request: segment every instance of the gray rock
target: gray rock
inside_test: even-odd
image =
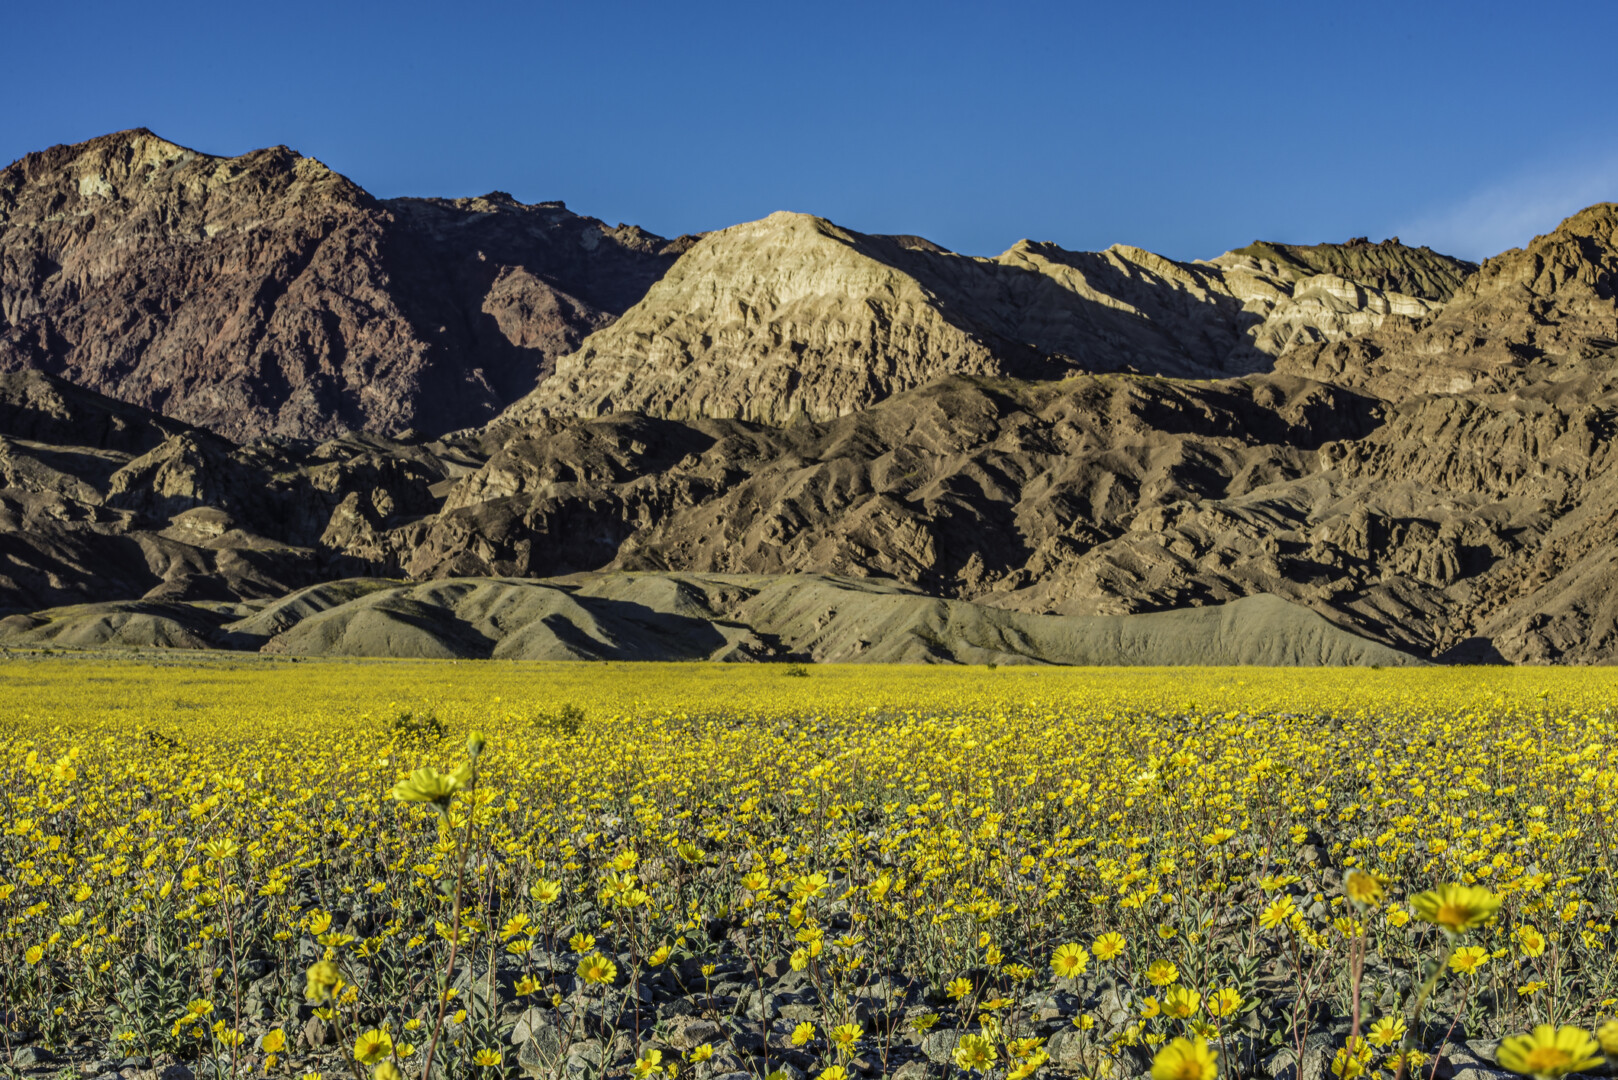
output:
[[[57,1056],[46,1048],[28,1046],[15,1049],[12,1054],[12,1062],[14,1066],[25,1067],[51,1064],[57,1061]]]
[[[1093,1040],[1086,1040],[1083,1033],[1070,1026],[1058,1031],[1049,1038],[1046,1047],[1051,1059],[1051,1064],[1066,1071],[1095,1073],[1099,1055]]]
[[[171,1064],[157,1071],[157,1080],[196,1080],[194,1073],[191,1069],[181,1064]]]
[[[1499,1042],[1492,1040],[1472,1040],[1463,1046],[1451,1047],[1436,1063],[1434,1074],[1440,1080],[1501,1080],[1511,1074],[1497,1065],[1495,1058]]]
[[[725,1034],[720,1026],[710,1021],[696,1018],[689,1018],[672,1025],[668,1039],[671,1046],[682,1051],[687,1051],[696,1046],[717,1041]]]
[[[746,1006],[745,1015],[750,1019],[757,1021],[772,1021],[781,1015],[781,1001],[776,995],[767,991],[750,993],[746,998]]]
[[[731,1036],[731,1041],[734,1046],[745,1052],[755,1054],[762,1054],[766,1047],[766,1039],[758,1030],[742,1030],[734,1032]]]
[[[1103,993],[1097,1008],[1097,1012],[1104,1023],[1110,1028],[1120,1028],[1129,1022],[1133,1014],[1117,988],[1110,988]]]
[[[774,988],[777,993],[783,993],[792,992],[812,985],[812,981],[806,971],[789,970],[779,978]]]
[[[567,1057],[570,1063],[576,1060],[584,1062],[593,1067],[598,1069],[603,1065],[604,1048],[599,1040],[593,1039],[586,1039],[572,1044],[567,1051]]]
[[[1305,1045],[1302,1074],[1296,1067],[1296,1057],[1293,1048],[1285,1048],[1270,1056],[1263,1064],[1263,1073],[1273,1080],[1323,1080],[1327,1073],[1329,1058],[1325,1049],[1318,1046]]]
[[[898,1067],[893,1074],[894,1080],[928,1080],[930,1072],[927,1062],[917,1060],[908,1062]]]
[[[316,1016],[312,1016],[303,1024],[301,1035],[303,1045],[311,1049],[321,1047],[335,1042],[335,1036],[332,1026]]]
[[[551,1011],[535,1007],[530,1007],[522,1012],[516,1019],[509,1041],[514,1045],[519,1045],[527,1041],[542,1029],[555,1027],[555,1017]]]
[[[273,972],[274,966],[269,960],[256,958],[245,961],[240,967],[240,977],[245,982],[253,982],[264,978]]]
[[[530,1036],[519,1044],[518,1065],[526,1075],[534,1077],[551,1076],[564,1058],[560,1034],[554,1026],[535,1026],[530,1028]]]
[[[949,1064],[960,1041],[962,1033],[952,1028],[929,1032],[922,1041],[921,1050],[928,1060],[936,1064]]]

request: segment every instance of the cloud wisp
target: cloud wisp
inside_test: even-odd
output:
[[[1552,163],[1520,171],[1480,189],[1451,206],[1405,222],[1396,231],[1406,242],[1426,245],[1452,255],[1479,260],[1511,248],[1524,246],[1535,236],[1551,231],[1565,218],[1590,205],[1605,201],[1618,201],[1618,151],[1571,161]]]

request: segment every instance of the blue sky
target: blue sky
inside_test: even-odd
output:
[[[1124,241],[1180,258],[1208,257],[1258,238],[1303,242],[1390,235],[1476,258],[1522,243],[1588,202],[1618,198],[1618,111],[1612,84],[1618,5],[1605,3],[1136,3],[614,3],[353,4],[57,3],[23,0],[6,15],[7,106],[0,118],[0,159],[137,125],[204,151],[231,154],[281,142],[327,163],[379,195],[512,193],[527,202],[560,197],[576,210],[670,235],[725,226],[782,209],[814,212],[861,231],[918,233],[966,253],[997,253],[1024,236],[1089,250]]]

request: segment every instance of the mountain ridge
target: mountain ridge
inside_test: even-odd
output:
[[[227,159],[201,154],[137,129],[29,155],[0,172],[0,370],[39,369],[236,438],[272,435],[325,438],[352,429],[381,434],[447,430],[484,423],[545,375],[551,362],[628,305],[675,259],[681,244],[569,213],[561,203],[521,204],[506,198],[378,200],[327,166],[279,146]]]
[[[1606,663],[1618,660],[1618,468],[1618,205],[1597,204],[1479,267],[1394,241],[1302,246],[1262,242],[1187,264],[1122,244],[1091,254],[1024,240],[994,258],[958,255],[920,237],[861,234],[810,215],[786,214],[674,241],[493,192],[476,198],[375,200],[323,166],[279,149],[211,159],[141,132],[32,156],[0,172],[0,585],[1,639],[36,643],[68,630],[64,607],[114,605],[71,616],[73,632],[201,646],[216,641],[222,606],[267,611],[299,591],[358,578],[482,582],[634,574],[857,581],[861,595],[915,594],[946,605],[879,600],[845,645],[882,626],[899,636],[864,653],[911,657],[913,641],[967,626],[940,655],[963,660],[1039,619],[1128,619],[1270,597],[1375,647],[1434,662]],[[640,634],[632,627],[562,605],[581,634]],[[393,607],[358,607],[362,626],[393,627]],[[330,624],[310,641],[383,641]],[[464,637],[458,599],[428,615]]]
[[[828,421],[946,374],[1059,378],[1071,372],[1129,371],[1178,377],[1226,377],[1264,370],[1295,344],[1335,340],[1398,320],[1424,320],[1442,303],[1382,290],[1332,274],[1303,274],[1279,263],[1226,255],[1210,262],[1181,263],[1122,244],[1097,253],[1069,252],[1053,244],[1023,240],[995,258],[961,256],[933,244],[906,244],[847,230],[814,215],[782,213],[705,235],[624,315],[557,361],[556,375],[506,411],[508,419],[634,411],[669,417],[731,417],[781,425],[797,415]],[[1430,254],[1418,257],[1453,276],[1467,264]],[[1389,254],[1409,264],[1415,250],[1398,246]]]

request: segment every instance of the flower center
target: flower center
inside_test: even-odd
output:
[[[1436,912],[1436,921],[1441,925],[1451,929],[1461,929],[1469,922],[1471,915],[1469,909],[1464,906],[1455,904],[1442,904]]]
[[[1571,1057],[1566,1051],[1554,1046],[1537,1046],[1527,1054],[1525,1060],[1526,1071],[1535,1074],[1555,1073],[1565,1070],[1571,1063]]]

